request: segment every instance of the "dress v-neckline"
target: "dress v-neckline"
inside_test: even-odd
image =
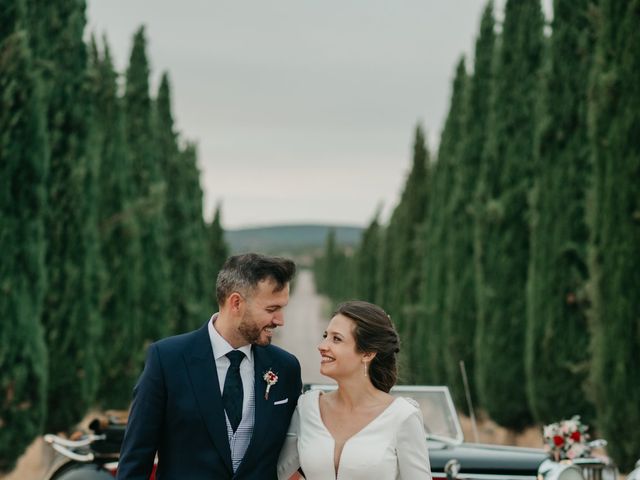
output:
[[[391,408],[399,399],[399,397],[395,397],[389,405],[388,405],[377,415],[373,419],[344,441],[336,469],[335,465],[332,458],[331,465],[333,468],[336,480],[339,478],[340,466],[344,451],[349,441],[358,436],[388,412]],[[333,442],[333,458],[335,458],[335,454],[336,442],[335,438],[324,422],[322,418],[320,407],[320,398],[324,392],[318,391],[319,392],[315,403],[317,412],[318,419],[323,429]]]

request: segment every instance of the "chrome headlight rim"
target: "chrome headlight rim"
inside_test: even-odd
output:
[[[581,468],[570,461],[562,461],[558,462],[548,459],[543,461],[538,470],[537,480],[584,480]]]

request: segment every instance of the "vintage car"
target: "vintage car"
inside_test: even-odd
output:
[[[413,398],[419,405],[423,415],[432,472],[434,480],[472,479],[483,480],[617,480],[618,472],[614,464],[606,457],[592,457],[558,461],[552,460],[547,452],[542,449],[491,445],[465,442],[459,420],[448,388],[444,386],[397,386],[392,389],[391,394]],[[305,385],[306,389],[329,391],[335,389],[336,385]]]

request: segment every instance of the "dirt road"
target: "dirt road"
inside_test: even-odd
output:
[[[331,383],[330,379],[322,376],[319,372],[320,359],[317,346],[328,323],[329,305],[327,300],[317,295],[313,280],[313,274],[308,270],[302,270],[297,275],[295,288],[290,298],[290,302],[285,311],[285,325],[275,331],[273,343],[296,355],[301,364],[303,382],[310,383]]]

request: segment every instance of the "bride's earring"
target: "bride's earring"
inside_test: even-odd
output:
[[[364,365],[364,376],[366,377],[368,376],[367,367],[367,363],[365,360]]]

